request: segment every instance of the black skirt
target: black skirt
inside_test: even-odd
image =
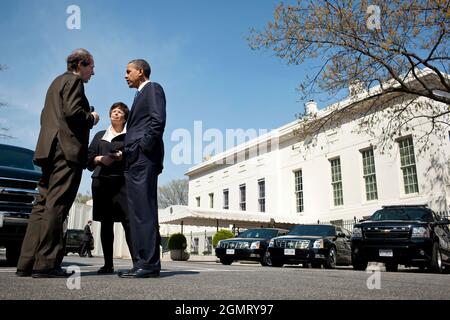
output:
[[[128,220],[127,196],[124,176],[101,176],[92,179],[93,214],[93,220],[98,221],[120,222]]]

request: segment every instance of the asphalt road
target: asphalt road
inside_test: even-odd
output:
[[[155,279],[122,279],[115,275],[97,275],[96,271],[102,264],[102,258],[82,258],[72,255],[65,258],[63,267],[74,266],[79,268],[81,276],[67,279],[45,279],[19,278],[14,275],[15,269],[7,266],[4,257],[0,256],[0,300],[17,299],[51,299],[83,300],[102,299],[139,300],[143,299],[160,300],[182,299],[193,300],[211,299],[215,300],[238,299],[263,300],[267,299],[284,300],[304,299],[308,300],[329,299],[421,299],[450,300],[450,275],[425,273],[415,269],[404,269],[395,273],[354,271],[348,267],[339,267],[335,270],[315,269],[307,269],[295,266],[279,268],[263,267],[259,265],[235,263],[229,267],[211,261],[163,262],[161,276]],[[115,263],[115,270],[130,268],[130,261],[117,259]]]

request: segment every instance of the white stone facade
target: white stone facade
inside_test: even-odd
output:
[[[383,205],[404,204],[427,204],[433,209],[439,211],[449,210],[450,200],[450,134],[447,129],[441,136],[432,135],[427,143],[430,147],[427,151],[419,153],[420,144],[418,139],[424,131],[430,128],[430,123],[420,123],[418,119],[410,125],[415,129],[392,139],[392,149],[382,151],[378,144],[378,139],[367,133],[357,133],[359,118],[302,140],[292,132],[299,126],[298,120],[286,125],[268,134],[214,156],[209,160],[191,168],[186,174],[189,178],[189,208],[211,209],[211,194],[213,194],[213,208],[221,211],[226,215],[224,208],[224,190],[228,189],[228,210],[241,210],[240,186],[245,184],[246,191],[245,211],[260,212],[258,180],[265,179],[265,211],[277,215],[300,217],[303,222],[327,221],[358,218],[370,215]],[[400,154],[400,140],[411,137],[413,143],[418,192],[406,192]],[[363,151],[372,149],[375,168],[377,199],[367,200],[365,179],[363,175]],[[333,193],[331,163],[338,158],[340,162],[343,205],[336,205]],[[295,173],[298,169],[302,171],[303,211],[298,213],[295,178]],[[256,145],[264,145],[268,140],[272,141],[269,151],[259,155],[253,150]],[[348,103],[347,100],[319,111],[316,116],[321,117],[336,105]],[[225,158],[233,159],[233,154],[237,154],[237,162],[233,164],[223,164]],[[387,124],[386,120],[378,122],[378,131]],[[314,112],[314,108],[310,106],[308,110]],[[249,155],[245,158],[246,148]]]

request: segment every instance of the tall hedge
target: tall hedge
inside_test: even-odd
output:
[[[218,242],[218,241],[226,239],[233,238],[234,236],[234,234],[229,230],[225,229],[221,229],[214,235],[213,240],[213,246],[216,247]]]

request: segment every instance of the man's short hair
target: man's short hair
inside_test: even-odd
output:
[[[129,64],[131,64],[135,65],[136,68],[139,69],[143,70],[144,74],[146,78],[149,78],[151,73],[151,69],[149,63],[146,61],[142,59],[136,59],[129,62]]]
[[[117,102],[113,104],[110,109],[109,113],[110,117],[112,112],[114,109],[120,109],[123,113],[124,111],[124,116],[125,122],[127,121],[129,112],[129,109],[125,103],[121,102]]]
[[[77,71],[78,66],[81,61],[81,66],[87,66],[91,64],[93,59],[93,57],[86,49],[81,48],[74,50],[67,58],[67,71]]]

